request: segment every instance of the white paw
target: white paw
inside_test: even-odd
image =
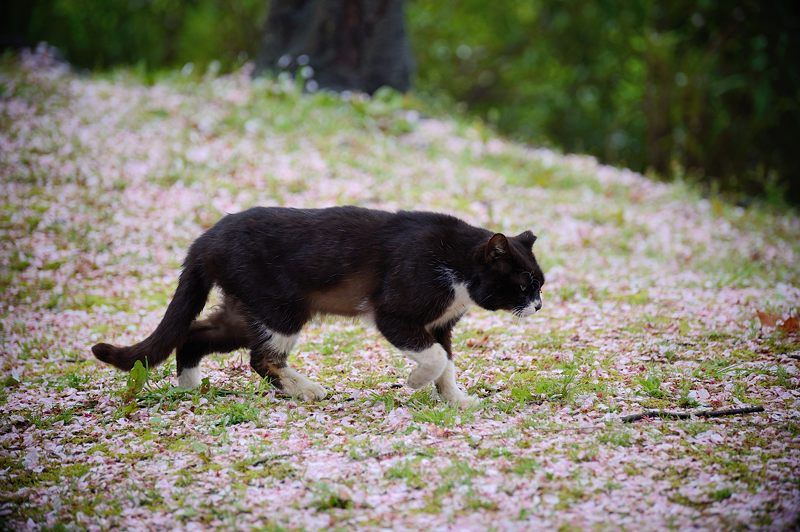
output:
[[[191,368],[183,368],[181,372],[178,376],[178,385],[180,388],[193,389],[200,385],[202,377],[200,366],[196,366]]]
[[[298,390],[299,394],[294,396],[307,401],[318,400],[322,400],[326,398],[328,394],[328,390],[319,384],[309,380]]]
[[[455,367],[452,361],[449,360],[441,376],[436,380],[436,387],[439,391],[439,397],[446,401],[446,402],[459,408],[466,409],[476,407],[481,403],[480,399],[474,396],[470,396],[460,389],[455,380]]]
[[[461,409],[467,409],[479,406],[481,404],[481,400],[477,397],[464,393],[460,391],[456,394],[451,394],[445,397],[443,397],[446,402]]]
[[[324,399],[328,393],[324,387],[307,378],[290,368],[285,368],[279,375],[282,391],[287,395],[308,401]]]
[[[418,389],[434,381],[439,375],[429,367],[418,366],[418,367],[411,371],[407,380],[408,386],[413,389]]]
[[[417,367],[410,372],[407,382],[408,386],[414,389],[418,389],[438,379],[446,369],[448,362],[447,355],[444,349],[437,343],[427,349],[417,352],[405,352],[406,356],[417,363]]]

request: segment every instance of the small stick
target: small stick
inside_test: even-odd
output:
[[[593,425],[595,426],[559,427],[543,427],[537,428],[535,427],[530,430],[537,433],[542,432],[549,432],[584,431],[589,432],[606,428],[602,425]]]
[[[293,454],[276,454],[258,460],[252,463],[251,467],[257,466],[264,465],[270,462],[283,458],[287,458],[293,456]]]
[[[649,410],[638,414],[633,414],[618,418],[623,422],[630,423],[646,418],[658,417],[672,419],[688,419],[694,417],[701,417],[708,418],[734,415],[755,413],[765,411],[761,405],[754,407],[749,407],[719,410],[702,410],[686,412],[674,412],[653,410]]]

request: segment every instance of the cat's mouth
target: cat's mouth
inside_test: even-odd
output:
[[[527,305],[519,307],[515,307],[512,311],[513,314],[518,317],[526,317],[534,314],[542,308],[542,303],[541,298],[537,298],[530,301]]]

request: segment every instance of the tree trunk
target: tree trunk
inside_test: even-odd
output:
[[[265,30],[265,35],[257,71],[286,71],[300,74],[305,80],[306,89],[324,88],[337,91],[352,90],[373,94],[379,87],[386,86],[402,91],[409,89],[412,66],[412,58],[405,28],[403,8],[404,0],[272,0]]]

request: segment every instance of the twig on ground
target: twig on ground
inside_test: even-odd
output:
[[[249,465],[252,467],[263,465],[280,459],[292,457],[293,455],[289,453],[282,454],[277,454],[268,456],[264,458],[258,460]]]
[[[552,433],[574,431],[579,432],[583,431],[588,432],[604,429],[606,427],[603,425],[593,425],[591,426],[577,426],[555,427],[533,427],[531,430],[535,432],[550,432]]]
[[[633,414],[619,417],[621,421],[626,423],[638,421],[645,418],[657,417],[671,419],[688,419],[694,417],[703,417],[707,418],[763,412],[764,408],[760,406],[749,407],[719,410],[700,410],[685,412],[672,412],[666,411],[650,410],[637,414]]]

